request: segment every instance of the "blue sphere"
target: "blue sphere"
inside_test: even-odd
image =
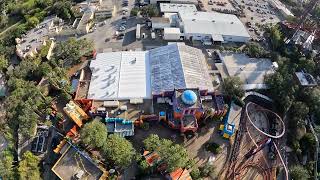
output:
[[[181,97],[183,102],[188,105],[192,105],[196,103],[197,101],[197,95],[191,90],[185,90],[182,95]]]

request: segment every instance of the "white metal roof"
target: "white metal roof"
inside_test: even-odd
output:
[[[157,94],[166,91],[171,91],[175,89],[192,88],[198,88],[201,90],[206,90],[213,91],[213,87],[208,71],[208,67],[205,61],[205,58],[201,50],[185,45],[181,43],[176,43],[154,49],[149,52],[150,65],[151,71],[151,75],[152,93]]]
[[[218,13],[216,12],[195,12],[191,13],[179,13],[179,15],[182,21],[184,29],[184,33],[210,34],[211,35],[215,36],[216,35],[224,35],[244,37],[250,37],[245,27],[241,21],[235,15]]]
[[[125,51],[123,52],[117,52],[103,53],[97,54],[96,59],[91,61],[90,67],[92,71],[92,76],[89,88],[88,95],[89,99],[101,100],[120,99],[143,98],[151,98],[150,81],[149,68],[147,63],[148,59],[146,55],[148,52],[140,51]]]
[[[181,34],[180,29],[181,28],[164,28],[164,34]]]
[[[165,3],[160,3],[160,10],[162,13],[175,12],[196,12],[197,10],[196,6],[193,4],[181,4]]]
[[[92,72],[91,80],[87,97],[88,99],[101,100],[131,99],[138,98],[149,99],[152,97],[152,93],[157,94],[166,91],[171,91],[175,89],[194,88],[198,88],[201,90],[206,90],[213,91],[213,86],[209,76],[208,67],[205,61],[205,58],[201,50],[193,47],[187,46],[181,43],[174,43],[169,45],[153,49],[149,51],[135,51],[113,52],[97,54],[96,59],[91,61],[90,67]]]

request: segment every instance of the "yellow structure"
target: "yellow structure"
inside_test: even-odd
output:
[[[82,127],[83,123],[83,120],[87,120],[89,117],[83,110],[80,106],[73,101],[70,101],[67,105],[66,103],[66,107],[63,108],[64,112],[78,125],[76,126]]]

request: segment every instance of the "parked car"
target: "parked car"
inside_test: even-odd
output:
[[[207,50],[208,57],[211,58],[212,56],[212,52],[209,50]]]
[[[123,39],[124,38],[124,34],[122,33],[121,33],[117,35],[116,39],[119,40]]]

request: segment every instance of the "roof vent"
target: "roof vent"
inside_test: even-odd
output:
[[[234,22],[231,22],[231,24],[234,24]]]
[[[130,61],[130,64],[135,64],[136,62],[136,57],[134,60]]]
[[[192,19],[192,21],[196,21],[196,19]]]
[[[215,22],[215,20],[212,20],[212,22]]]

